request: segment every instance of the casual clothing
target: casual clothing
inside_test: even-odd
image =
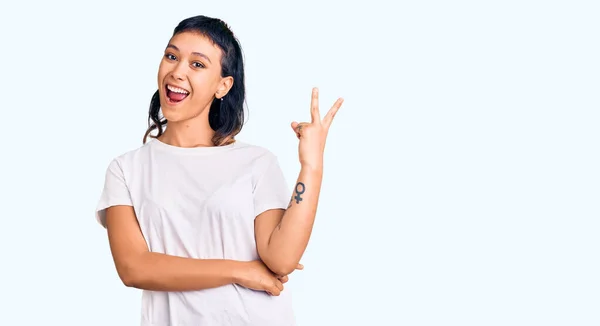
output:
[[[186,148],[171,146],[154,138],[142,146],[116,157],[108,166],[104,187],[96,211],[96,220],[105,227],[105,208],[116,205],[133,205],[142,232],[150,251],[185,257],[201,259],[226,259],[247,261],[260,259],[257,252],[254,233],[254,217],[268,209],[287,208],[290,200],[291,192],[280,167],[276,156],[265,148],[237,141],[225,146]],[[282,292],[280,296],[272,296],[262,291],[250,290],[235,283],[221,287],[195,291],[171,292],[143,290],[141,326],[160,325],[178,325],[293,326],[295,322],[289,289]]]

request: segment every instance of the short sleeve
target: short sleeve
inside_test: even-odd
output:
[[[267,210],[272,209],[287,209],[290,201],[291,192],[286,181],[282,170],[276,157],[272,157],[266,168],[258,180],[254,190],[254,215],[255,217]]]
[[[104,186],[99,201],[96,208],[96,220],[104,227],[106,227],[106,209],[111,206],[122,205],[133,206],[129,190],[126,184],[122,167],[115,158],[109,165],[106,171]]]

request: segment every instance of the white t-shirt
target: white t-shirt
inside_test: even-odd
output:
[[[276,208],[287,208],[290,200],[291,190],[285,180],[276,156],[265,148],[236,141],[230,145],[215,147],[182,148],[166,144],[156,139],[152,139],[141,147],[118,156],[110,164],[107,170],[104,188],[96,210],[96,219],[105,227],[105,208],[115,205],[133,205],[142,232],[150,251],[198,259],[226,259],[246,261],[259,259],[254,236],[254,218],[266,210]],[[280,296],[272,296],[262,291],[250,290],[235,283],[221,287],[196,291],[172,292],[143,290],[141,325],[178,326],[182,325],[289,326],[295,325],[289,289],[285,289]]]

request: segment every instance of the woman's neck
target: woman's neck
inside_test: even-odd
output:
[[[208,126],[193,126],[188,122],[184,121],[182,122],[168,122],[165,132],[158,138],[161,142],[174,146],[187,148],[196,147],[209,147],[214,146],[213,139],[215,132]]]

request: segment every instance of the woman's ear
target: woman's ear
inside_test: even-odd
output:
[[[228,77],[223,77],[220,82],[219,86],[215,95],[215,97],[219,99],[220,98],[224,97],[229,91],[233,85],[234,81],[233,77],[231,76],[226,76]]]

